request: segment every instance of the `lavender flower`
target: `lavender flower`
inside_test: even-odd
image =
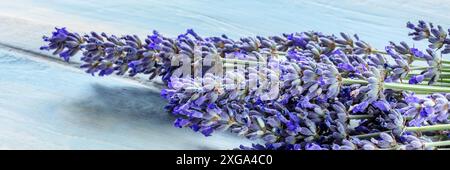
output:
[[[414,40],[420,40],[427,39],[429,43],[430,43],[429,48],[435,49],[439,49],[443,47],[443,45],[448,44],[449,44],[449,39],[447,39],[447,33],[439,24],[436,28],[432,23],[427,24],[423,21],[418,21],[420,22],[416,25],[415,25],[410,22],[407,23],[407,27],[413,30],[414,31],[408,34],[413,37]]]
[[[441,94],[436,93],[432,95],[425,98],[420,98],[412,94],[405,94],[405,101],[408,105],[404,107],[399,109],[399,110],[406,118],[411,119],[408,123],[409,126],[421,126],[430,124],[443,123],[448,123],[448,113],[449,103],[447,97]]]
[[[161,90],[161,96],[168,100],[167,110],[175,116],[174,127],[187,127],[208,137],[216,131],[228,130],[252,140],[262,139],[264,145],[256,144],[251,147],[241,146],[241,149],[340,150],[363,149],[367,150],[384,149],[423,149],[430,140],[416,138],[417,134],[407,134],[403,131],[406,126],[421,126],[433,124],[448,123],[448,96],[441,94],[433,94],[424,99],[411,94],[386,88],[383,82],[401,82],[409,77],[409,84],[417,84],[429,78],[429,85],[439,80],[442,68],[442,60],[430,49],[425,53],[415,48],[410,48],[404,41],[399,45],[392,43],[386,49],[386,53],[377,50],[356,35],[351,37],[343,33],[338,37],[311,31],[267,37],[245,37],[238,40],[233,40],[224,35],[220,37],[202,37],[191,29],[175,38],[164,37],[156,31],[142,41],[135,35],[118,36],[93,33],[82,36],[63,29],[56,29],[51,38],[43,37],[49,44],[41,49],[52,50],[67,61],[79,51],[82,52],[83,67],[88,73],[103,76],[113,74],[134,76],[138,74],[150,74],[150,80],[160,75],[168,88]],[[436,27],[419,22],[418,26],[408,23],[408,27],[415,31],[412,35],[417,39],[428,39],[433,49],[445,47],[442,53],[450,47],[441,27]],[[414,60],[425,60],[429,67],[418,74],[412,72]],[[351,136],[369,134],[376,133],[380,135],[369,139],[360,139]],[[286,52],[286,59],[278,56]]]
[[[56,31],[52,32],[52,37],[43,36],[43,40],[47,42],[49,42],[48,46],[43,46],[39,49],[44,50],[54,50],[53,55],[59,54],[61,58],[68,62],[70,57],[75,55],[81,48],[80,44],[83,44],[85,40],[81,36],[76,33],[72,33],[67,31],[65,27],[62,28],[55,28]]]

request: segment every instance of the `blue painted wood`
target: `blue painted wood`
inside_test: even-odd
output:
[[[70,30],[84,32],[95,30],[118,34],[134,33],[144,35],[155,29],[166,35],[175,36],[189,28],[194,28],[200,34],[209,36],[227,34],[232,37],[279,34],[285,32],[315,30],[330,33],[346,32],[359,34],[361,38],[381,49],[391,40],[412,42],[407,36],[406,21],[422,19],[440,24],[447,28],[450,27],[450,2],[446,0],[419,0],[415,1],[397,0],[382,1],[378,0],[357,1],[353,0],[328,1],[324,0],[308,1],[241,1],[237,0],[223,1],[187,1],[183,0],[165,1],[148,0],[144,1],[131,0],[127,1],[120,0],[102,1],[87,0],[83,1],[71,0],[17,0],[15,1],[2,1],[0,7],[0,43],[38,52],[38,48],[42,45],[40,37],[51,32],[54,26],[67,26]],[[0,149],[231,149],[242,144],[250,144],[251,141],[225,133],[220,133],[207,138],[188,129],[174,128],[171,124],[173,120],[163,109],[164,101],[160,98],[158,88],[145,86],[135,82],[115,77],[100,78],[90,76],[76,69],[62,65],[54,64],[29,54],[22,54],[8,48],[0,48]],[[414,41],[415,46],[422,45]]]

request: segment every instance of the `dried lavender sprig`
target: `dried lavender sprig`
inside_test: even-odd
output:
[[[260,131],[259,129],[255,129],[255,131],[249,131],[253,133],[248,133],[250,136],[250,138],[254,137],[255,133],[260,133],[260,135],[264,135],[264,131]],[[283,118],[283,116],[284,115],[277,114],[277,118],[282,118],[284,119],[285,124],[286,123],[291,123],[285,118]],[[277,135],[272,134],[268,136],[273,136],[269,139],[267,140],[271,141],[274,139],[275,139],[280,137],[273,138]],[[313,134],[315,133],[309,132],[308,131],[310,130],[305,129],[306,131],[302,133],[307,134]],[[198,117],[194,117],[195,120],[198,120],[198,118],[202,119],[204,118]],[[278,105],[276,106],[280,107],[281,111],[283,110],[281,105]],[[245,128],[246,131],[243,133],[248,132],[249,128]],[[258,124],[263,124],[263,125],[265,124],[260,122],[262,121],[258,121]],[[250,125],[252,124],[247,124],[249,125],[245,126],[245,123],[243,127],[251,126]],[[290,115],[291,118],[293,118],[296,116],[292,117],[294,115]],[[295,133],[299,133],[300,132],[292,131]],[[188,103],[184,102],[180,102],[183,103],[187,103],[183,105],[185,105]],[[208,118],[206,118],[205,121],[208,121]],[[242,115],[240,114],[233,114],[236,115]],[[248,123],[251,120],[247,120]],[[346,109],[340,109],[343,110],[348,110]],[[271,109],[271,110],[276,111],[276,110]],[[223,121],[226,122],[230,122],[228,121]],[[217,121],[217,118],[213,118],[216,119]],[[276,108],[275,108],[273,109],[278,109]],[[242,126],[242,124],[239,125]],[[293,124],[292,124],[290,125],[295,125]],[[249,107],[248,105],[247,107]],[[301,109],[300,107],[299,109]],[[262,116],[264,116],[263,114]],[[274,120],[276,120],[275,118]],[[219,127],[221,127],[220,125]],[[240,133],[242,133],[241,131]]]
[[[202,129],[201,130],[206,136],[210,130],[209,129],[211,128],[205,127]],[[195,116],[196,114],[195,113],[191,113]],[[184,123],[182,121],[179,123]],[[133,51],[129,52],[132,53],[132,52]],[[193,128],[194,128],[194,127],[193,126]]]
[[[444,47],[445,44],[445,49],[441,51],[442,54],[446,54],[450,53],[450,38],[448,38],[448,35],[446,31],[439,25],[438,24],[436,28],[433,23],[428,23],[428,24],[424,21],[420,20],[417,25],[412,24],[414,23],[408,22],[406,26],[414,32],[409,33],[409,36],[413,36],[413,40],[419,41],[420,40],[428,40],[429,44],[429,48],[433,49],[438,50]],[[448,31],[450,34],[450,29]]]
[[[380,62],[380,61],[381,60],[377,59],[376,60],[379,60],[376,62]],[[375,60],[375,58],[372,58],[373,61],[375,61]],[[425,90],[427,89],[425,88],[421,88]],[[338,63],[341,64],[343,63]],[[393,86],[396,87],[398,86]],[[381,64],[383,63],[379,63]],[[298,57],[297,58],[298,60]],[[397,61],[398,61],[398,60],[397,59]],[[394,71],[395,71],[395,70],[394,69]]]
[[[77,53],[81,48],[81,44],[85,43],[85,39],[81,37],[78,33],[73,33],[69,32],[64,28],[58,29],[60,28],[56,28],[55,27],[56,31],[52,32],[52,37],[43,36],[43,40],[50,43],[49,44],[48,46],[44,46],[39,49],[44,50],[54,50],[53,55],[60,55],[65,61],[69,61],[69,58]],[[66,49],[65,51],[63,50]]]
[[[90,64],[83,65],[83,67],[89,67],[88,72],[92,73],[100,70],[100,75],[107,75],[119,69],[118,74],[123,74],[131,67],[130,76],[140,72],[147,74],[153,73],[151,78],[155,77],[158,73],[162,74],[174,69],[169,66],[167,62],[164,64],[158,64],[152,60],[159,60],[153,56],[149,59],[149,55],[153,55],[162,56],[164,61],[171,57],[166,54],[150,54],[138,49],[134,49],[130,47],[148,47],[157,51],[159,49],[168,53],[176,52],[181,49],[180,53],[190,55],[193,53],[194,42],[190,39],[186,39],[187,35],[193,35],[198,42],[204,40],[191,30],[188,30],[188,33],[180,35],[177,40],[181,41],[190,42],[190,49],[186,44],[182,44],[177,48],[173,49],[175,41],[162,36],[156,32],[146,40],[148,45],[142,44],[136,36],[126,36],[119,38],[112,36],[108,39],[120,45],[132,45],[125,47],[125,50],[132,50],[124,53],[120,47],[118,53],[121,55],[131,55],[125,58],[119,58],[118,61],[108,61],[111,55],[104,60],[101,55],[105,53],[97,50],[100,49],[107,49],[102,46],[111,46],[111,43],[102,44],[102,37],[95,33],[90,36],[85,36],[91,45],[87,47],[92,49],[94,54],[101,56],[90,57],[91,53],[85,53],[88,57],[82,58]],[[224,48],[219,48],[215,51],[225,51],[229,52],[239,50],[246,52],[260,52],[263,54],[273,54],[278,52],[275,47],[288,50],[290,48],[288,59],[296,58],[294,53],[298,53],[291,47],[299,48],[303,48],[300,54],[306,56],[312,57],[317,59],[321,55],[331,55],[336,53],[336,51],[342,51],[346,54],[359,55],[366,55],[382,53],[361,40],[356,36],[357,41],[355,42],[345,34],[341,33],[343,39],[338,39],[332,36],[328,36],[315,32],[306,32],[284,36],[288,38],[276,37],[272,37],[269,39],[261,37],[257,37],[257,39],[249,38],[244,38],[238,43],[226,38],[220,38],[217,37],[204,39],[210,39],[215,45]],[[67,46],[67,51],[72,51],[69,53],[61,53],[60,55],[66,59],[75,53],[84,47],[80,45],[81,41],[73,41],[69,40],[66,44],[75,44],[73,45],[61,45],[58,47],[63,47]],[[56,30],[56,37],[69,37],[64,35],[69,33],[64,28]],[[50,44],[48,47],[43,48],[48,49],[55,44],[63,44],[60,40]],[[170,75],[166,74],[163,79],[167,80]],[[124,39],[127,41],[120,43],[118,39]],[[299,46],[299,41],[307,44]],[[76,46],[75,50],[70,50],[72,46]],[[141,51],[142,54],[136,53],[132,51]],[[139,56],[146,53],[144,58]],[[135,61],[133,60],[143,58],[142,60]],[[164,47],[159,46],[160,42]],[[61,50],[56,49],[55,53]],[[49,41],[49,37],[44,39]],[[102,36],[107,36],[103,33]]]
[[[104,33],[100,34],[93,32],[89,35],[79,36],[73,38],[76,34],[68,32],[65,28],[58,29],[58,27],[51,38],[44,37],[44,41],[50,42],[48,46],[41,47],[41,49],[54,50],[54,54],[58,54],[67,61],[79,51],[83,51],[82,61],[86,62],[81,66],[87,68],[87,72],[92,74],[99,72],[99,76],[108,75],[114,72],[120,75],[129,72],[130,76],[134,76],[138,73],[151,74],[150,79],[154,78],[157,75],[164,75],[163,80],[167,81],[171,75],[180,65],[174,65],[175,61],[182,62],[188,60],[192,62],[184,64],[189,64],[197,62],[195,58],[196,56],[204,59],[207,58],[212,61],[227,62],[235,63],[236,61],[232,59],[228,61],[226,59],[220,60],[214,59],[221,55],[218,59],[230,56],[220,52],[226,49],[218,49],[210,42],[204,41],[197,35],[192,30],[188,30],[188,33],[180,35],[177,39],[171,39],[163,36],[156,31],[143,42],[136,36],[127,36],[117,37],[113,35],[109,36]],[[263,56],[241,55],[238,53],[230,57],[236,57],[242,60],[249,60],[244,63],[250,63],[254,60],[264,62]],[[188,34],[193,35],[196,39],[189,38]],[[261,50],[266,50],[262,47],[257,47]],[[70,52],[63,52],[64,50]]]
[[[278,108],[273,108],[268,110],[271,110],[272,115],[277,112],[276,116],[277,114],[276,118],[282,118],[285,120],[284,124],[285,123],[291,124],[291,126],[296,124],[289,123],[291,122],[289,121],[282,115],[276,111],[277,109]],[[284,110],[287,108],[283,109],[283,107],[279,104],[275,105],[279,108],[278,109],[282,109],[280,111]],[[309,134],[313,132],[308,132],[307,129],[303,129],[306,131],[302,133]],[[273,137],[271,137],[266,140],[273,140],[274,135],[268,135]],[[253,132],[260,133],[264,131],[259,131],[256,129],[257,130]],[[251,137],[252,136],[256,134],[255,133],[251,132],[253,133],[249,133]],[[292,115],[290,115],[291,118],[296,118],[294,117],[296,116]],[[262,121],[258,121],[258,124],[263,124],[264,126],[264,123],[259,123]],[[339,110],[348,110],[344,108]],[[294,131],[291,132],[298,133],[300,132]],[[301,107],[296,107],[299,109],[301,109]],[[264,133],[263,133],[259,135],[264,135]],[[234,114],[237,115],[241,115],[239,114]],[[180,103],[184,103],[186,102],[182,102]],[[320,109],[319,110],[316,109],[318,112]],[[273,119],[271,120],[275,120],[277,119]],[[292,129],[294,130],[296,128]],[[267,123],[266,126],[268,125]],[[246,131],[248,130],[247,128]],[[310,103],[309,105],[311,105]],[[336,106],[338,106],[337,104]],[[250,107],[249,105],[248,107]],[[307,105],[306,107],[308,107]],[[253,113],[255,113],[254,111]],[[228,122],[227,120],[226,122]],[[270,122],[269,124],[271,124]],[[292,126],[294,127],[296,126]]]
[[[353,72],[364,71],[364,69],[368,69],[368,65],[379,67],[388,71],[385,81],[389,82],[401,80],[400,82],[408,75],[411,70],[409,64],[405,61],[405,57],[402,57],[395,53],[390,48],[386,48],[387,52],[382,52],[378,50],[375,50],[366,43],[360,42],[355,44],[365,50],[360,49],[357,51],[365,51],[365,53],[354,52],[356,50],[348,50],[340,48],[331,49],[326,47],[326,42],[332,42],[333,37],[324,37],[316,41],[312,41],[308,42],[309,48],[301,49],[300,50],[293,49],[289,51],[287,56],[289,60],[297,61],[305,56],[313,58],[318,62],[322,55],[329,57],[331,61],[343,71]],[[435,63],[439,63],[444,62],[439,60],[435,61],[431,59],[428,75],[426,76],[434,79],[430,80],[430,84],[439,79],[440,65],[437,67]],[[389,64],[385,58],[380,54],[389,54],[396,62],[396,64]],[[353,42],[344,34],[341,35],[348,41]],[[345,43],[340,40],[336,40],[336,42]],[[321,51],[332,51],[327,53]],[[415,79],[410,82],[415,82]],[[321,49],[318,47],[324,47]],[[376,56],[371,56],[372,54]]]
[[[405,42],[401,42],[400,45],[391,42],[391,46],[387,47],[389,48],[388,53],[391,55],[400,56],[407,59],[410,65],[414,59],[419,60],[426,61],[429,66],[426,71],[423,71],[420,75],[412,77],[409,82],[412,84],[417,84],[424,80],[424,78],[429,78],[429,84],[433,84],[439,79],[439,75],[442,71],[442,69],[446,64],[448,67],[449,61],[443,60],[441,56],[437,56],[436,52],[440,50],[441,54],[445,54],[450,53],[450,40],[447,35],[447,33],[442,27],[438,25],[437,28],[431,23],[428,24],[423,21],[419,21],[419,22],[416,26],[410,22],[407,23],[407,27],[414,31],[408,34],[414,38],[412,39],[417,41],[426,39],[430,43],[427,50],[427,54],[415,48],[410,48]],[[445,46],[445,47],[442,51],[441,49]],[[395,50],[396,53],[392,52]]]
[[[390,43],[393,45],[387,47],[387,50],[390,55],[397,58],[406,58],[403,56],[411,54],[415,58],[418,58],[426,61],[428,65],[428,67],[423,70],[419,75],[411,76],[409,79],[409,83],[412,84],[417,84],[421,82],[425,79],[429,79],[428,85],[429,83],[429,85],[433,84],[438,81],[441,77],[443,71],[442,71],[445,67],[449,67],[444,65],[444,62],[441,57],[436,54],[433,50],[429,49],[427,49],[427,53],[424,53],[419,50],[415,48],[411,48],[410,52],[403,52],[404,48],[410,48],[405,44],[407,43],[402,43],[402,46],[395,45],[394,43]],[[413,75],[411,72],[414,72],[410,70],[409,71],[409,75],[406,75],[403,77]],[[408,58],[410,63],[412,58]]]

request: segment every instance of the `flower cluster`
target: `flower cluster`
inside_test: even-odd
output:
[[[418,25],[406,24],[416,32],[410,33],[415,40],[428,39],[431,44],[425,53],[402,42],[398,45],[392,42],[382,51],[376,49],[356,35],[352,36],[342,33],[339,37],[312,31],[265,37],[249,37],[233,40],[224,35],[217,37],[201,37],[191,29],[175,38],[168,38],[155,31],[142,42],[136,35],[117,36],[94,32],[82,36],[68,31],[64,28],[56,30],[51,37],[43,37],[49,44],[41,49],[52,50],[67,61],[78,52],[82,52],[82,66],[88,73],[102,76],[114,73],[121,75],[151,74],[150,79],[160,75],[168,88],[161,90],[161,96],[167,100],[169,104],[164,108],[176,117],[174,125],[180,128],[186,127],[210,137],[216,131],[227,130],[253,140],[261,138],[264,144],[255,144],[251,147],[241,146],[241,149],[337,150],[372,149],[433,149],[440,146],[450,145],[445,142],[433,143],[439,140],[446,140],[445,134],[450,130],[448,115],[450,95],[434,92],[450,92],[445,85],[450,65],[432,49],[443,49],[440,54],[446,54],[449,47],[446,32],[440,27],[428,26],[421,21]],[[419,60],[427,62],[428,66],[413,65]],[[429,86],[415,85],[425,80],[428,80]],[[430,94],[424,97],[412,93]],[[440,88],[433,88],[432,84],[438,84]]]
[[[426,39],[430,43],[428,47],[432,49],[440,49],[444,47],[445,44],[445,49],[441,53],[446,54],[450,53],[450,36],[449,38],[446,30],[444,30],[439,24],[436,28],[432,23],[427,24],[427,23],[423,21],[418,21],[420,22],[416,25],[410,22],[407,23],[407,27],[412,30],[414,31],[408,34],[414,38],[412,39],[417,41]],[[448,29],[449,34],[450,33],[450,29]]]

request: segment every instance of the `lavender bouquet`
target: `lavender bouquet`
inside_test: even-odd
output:
[[[412,47],[404,42],[397,43],[391,42],[382,50],[376,49],[356,35],[352,36],[342,33],[338,36],[311,31],[264,37],[246,37],[235,40],[229,38],[225,35],[218,37],[201,37],[191,29],[175,38],[166,37],[156,31],[142,40],[136,35],[117,36],[93,32],[83,35],[69,31],[64,28],[57,28],[50,37],[44,36],[44,41],[48,43],[42,50],[52,50],[54,55],[58,55],[66,61],[78,53],[82,53],[82,67],[88,74],[103,76],[114,74],[134,76],[138,74],[148,74],[150,80],[160,76],[166,86],[161,92],[161,96],[169,102],[165,109],[176,118],[173,126],[181,128],[186,127],[210,137],[215,131],[228,131],[255,141],[253,146],[241,146],[237,149],[302,150],[361,150],[434,149],[446,149],[450,144],[449,102],[450,98],[450,61],[443,59],[443,55],[450,53],[450,31],[420,20],[417,24],[407,22],[407,27],[413,31],[409,35],[416,41],[429,41],[428,49],[423,50]]]

